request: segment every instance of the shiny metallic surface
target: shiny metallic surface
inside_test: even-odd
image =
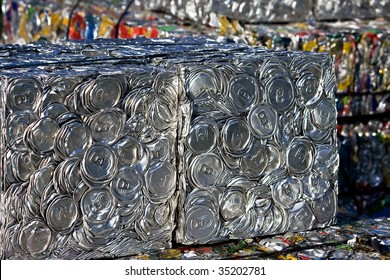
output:
[[[190,168],[189,174],[193,181],[196,186],[202,189],[206,189],[215,185],[218,181],[221,176],[224,169],[224,165],[223,162],[218,155],[211,153],[207,154],[202,154],[195,157],[191,163]]]
[[[303,191],[302,183],[297,179],[293,177],[289,177],[275,184],[272,188],[272,196],[275,202],[277,202],[282,207],[287,209],[291,209],[300,198],[301,198]]]
[[[91,107],[95,108],[98,110],[102,109],[111,108],[115,106],[119,101],[121,97],[125,90],[125,82],[123,78],[119,76],[120,77],[108,76],[100,76],[95,82],[91,91],[89,92],[88,97]]]
[[[91,146],[93,141],[91,131],[87,125],[77,121],[72,121],[74,122],[69,122],[63,125],[56,136],[55,139],[56,145],[55,143],[54,149],[55,153],[61,158],[68,158],[81,156],[86,150],[89,146]]]
[[[9,148],[16,150],[27,150],[27,148],[23,141],[23,136],[25,131],[29,125],[38,119],[37,115],[29,112],[22,112],[18,113],[14,113],[9,115],[7,119],[7,123],[6,125],[7,129],[6,133],[7,141]]]
[[[227,151],[233,154],[239,154],[245,151],[251,139],[250,131],[245,119],[234,118],[227,121],[224,126],[222,130],[222,138],[225,148],[226,146]]]
[[[373,0],[371,1],[357,1],[345,0],[337,1],[333,0],[329,1],[320,0],[316,2],[315,8],[315,12],[316,16],[319,20],[348,19],[369,19],[382,16],[389,16],[389,5],[388,1]],[[380,11],[378,15],[378,10]]]
[[[149,167],[145,174],[145,183],[146,191],[145,195],[147,195],[152,202],[160,201],[164,202],[172,196],[176,189],[176,168],[172,164],[165,162],[159,162]]]
[[[78,206],[74,200],[70,197],[65,197],[67,196],[61,197],[60,196],[55,199],[52,202],[48,207],[46,214],[46,218],[48,226],[49,226],[54,230],[58,232],[63,232],[69,230],[75,224],[79,214],[78,211]]]
[[[264,104],[260,104],[252,108],[248,115],[248,122],[252,132],[253,132],[254,136],[260,139],[270,138],[274,134],[277,124],[277,113],[272,109],[268,106]]]
[[[241,191],[238,189],[236,190],[232,190],[225,193],[222,199],[221,210],[220,209],[222,218],[226,221],[233,220],[245,214],[246,209],[247,199],[246,195],[245,190]]]
[[[127,206],[131,205],[135,205],[140,198],[141,192],[140,194],[142,188],[144,184],[144,178],[135,168],[131,167],[124,167],[119,170],[117,174],[112,180],[110,184],[110,191],[112,195],[113,195],[117,202]]]
[[[302,127],[305,134],[315,143],[321,144],[323,142],[328,138],[330,134],[328,129],[321,129],[315,126],[312,121],[309,114],[310,110],[306,110],[303,120],[303,127]]]
[[[303,177],[302,181],[304,194],[309,198],[313,199],[317,199],[319,198],[327,192],[331,187],[331,185],[329,181],[323,179],[316,174],[314,172]]]
[[[287,149],[286,154],[286,164],[289,171],[293,174],[302,174],[307,172],[311,167],[313,163],[313,159],[315,151],[313,146],[309,139],[303,137],[299,138],[299,137],[293,139]]]
[[[211,239],[217,235],[219,221],[217,217],[215,212],[210,208],[206,206],[200,205],[195,208],[189,210],[186,215],[186,230],[191,239],[197,242],[202,242],[207,241]]]
[[[258,85],[256,79],[248,75],[238,75],[231,79],[229,83],[230,84],[229,97],[232,103],[236,110],[240,113],[248,111],[254,104],[256,104],[259,99],[259,95],[262,94],[261,90]]]
[[[311,228],[313,224],[314,218],[314,216],[309,206],[305,201],[301,201],[301,202],[296,203],[294,207],[290,210],[291,220],[291,224],[289,230],[297,232],[301,231],[305,231],[307,228]]]
[[[113,146],[119,158],[119,166],[123,167],[128,166],[134,166],[141,161],[141,160],[144,156],[144,149],[141,143],[134,138],[126,136],[118,140]]]
[[[81,168],[82,175],[86,180],[91,181],[103,182],[111,180],[115,175],[117,171],[117,156],[113,149],[108,146],[101,144],[95,144],[88,149],[85,153],[82,160],[81,164]]]
[[[250,149],[240,158],[240,168],[243,173],[250,178],[257,178],[261,176],[268,165],[269,159],[269,152],[266,146],[257,141],[252,144]]]
[[[327,221],[333,218],[335,215],[337,207],[337,202],[336,193],[332,190],[330,190],[327,192],[321,197],[313,201],[311,205],[312,210],[315,216],[319,223],[322,223]]]
[[[16,79],[11,82],[8,86],[6,96],[6,100],[7,108],[12,112],[31,111],[35,111],[39,105],[40,101],[41,87],[38,81],[32,78],[23,78],[21,79]]]
[[[295,94],[295,89],[290,79],[283,76],[277,76],[271,78],[267,83],[265,87],[266,89],[267,99],[270,106],[279,113],[283,113],[289,110],[294,102]]]
[[[129,65],[120,67],[105,64],[101,68],[95,65],[85,66],[72,65],[72,70],[50,69],[33,69],[30,77],[18,71],[9,79],[1,79],[6,101],[0,109],[0,117],[5,133],[0,142],[1,151],[5,152],[5,165],[1,165],[1,189],[8,197],[4,206],[12,219],[4,230],[16,238],[17,249],[7,250],[3,258],[16,258],[41,259],[45,258],[84,259],[120,256],[139,253],[140,251],[171,246],[174,225],[173,219],[177,202],[177,144],[178,78],[174,72],[146,66]],[[148,95],[134,95],[136,87],[138,91]],[[215,134],[219,134],[218,125],[214,123]]]
[[[124,127],[125,123],[125,114],[121,109],[116,108],[114,109],[109,109],[101,111],[99,113],[92,115],[88,121],[89,126],[92,134],[92,138],[97,142],[108,144],[113,144],[120,136]]]
[[[280,52],[233,44],[221,44],[208,39],[194,38],[188,39],[146,40],[115,42],[104,41],[71,43],[63,45],[66,51],[53,60],[50,66],[34,66],[26,61],[27,73],[3,58],[10,70],[1,70],[0,83],[3,103],[0,107],[1,136],[0,147],[3,157],[0,174],[2,207],[0,229],[0,255],[4,258],[45,259],[80,259],[111,258],[169,248],[173,242],[185,244],[205,244],[231,239],[278,234],[288,231],[303,231],[332,224],[336,212],[338,158],[335,137],[336,115],[334,95],[335,82],[331,56],[323,54]],[[61,60],[71,55],[83,57],[78,63]],[[102,60],[88,56],[91,61],[84,61],[86,54],[102,53]],[[251,11],[251,6],[246,2],[240,9]],[[21,60],[16,49],[15,57]]]
[[[265,173],[269,173],[279,168],[282,164],[284,160],[282,151],[277,147],[275,143],[267,143],[266,147],[268,151],[268,164],[264,171]]]
[[[319,145],[317,149],[317,153],[314,159],[313,168],[317,173],[320,177],[326,180],[330,180],[334,175],[337,172],[339,164],[339,156],[338,156],[336,148],[334,146],[326,145]]]
[[[326,98],[323,98],[321,102],[315,107],[313,109],[311,112],[311,118],[315,126],[321,129],[327,129],[335,125],[336,123],[336,109],[334,103],[333,103]]]
[[[300,77],[297,82],[297,86],[300,97],[304,104],[307,106],[317,103],[318,99],[322,96],[321,92],[319,89],[320,78],[318,77],[313,73],[307,72],[309,73],[303,73]]]
[[[324,88],[324,75],[333,75],[328,57],[305,54],[288,55],[284,54],[273,55],[260,52],[256,55],[237,54],[235,64],[220,62],[219,67],[211,63],[208,67],[183,64],[185,91],[193,107],[189,116],[191,120],[184,126],[183,171],[178,171],[182,179],[181,185],[184,189],[180,194],[186,199],[179,213],[177,238],[181,244],[203,244],[230,239],[277,234],[289,231],[302,231],[331,224],[334,220],[337,185],[336,181],[338,161],[336,146],[333,136],[336,125],[336,115],[334,97],[331,87]],[[221,77],[221,70],[225,77]]]
[[[27,254],[34,256],[34,255],[39,254],[45,253],[49,247],[51,242],[52,242],[53,234],[50,230],[45,223],[39,220],[33,220],[26,224],[20,229],[18,239],[20,248]]]
[[[198,118],[194,120],[192,126],[191,124],[191,129],[187,137],[187,147],[195,154],[197,154],[209,152],[215,148],[217,144],[218,140],[218,136],[219,132],[217,124],[213,120],[206,118]]]
[[[24,136],[26,145],[29,146],[34,153],[43,155],[52,152],[54,148],[55,143],[54,141],[57,134],[59,130],[59,126],[56,121],[50,118],[41,118],[35,122],[30,125],[25,132]]]
[[[108,190],[104,189],[94,189],[92,190],[88,190],[83,196],[81,202],[81,208],[83,217],[91,221],[100,222],[109,219],[113,212],[115,207],[114,200],[112,196]]]

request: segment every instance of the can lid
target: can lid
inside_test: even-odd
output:
[[[319,144],[325,141],[329,137],[330,131],[329,129],[321,129],[314,125],[312,121],[312,119],[310,115],[310,111],[305,111],[304,114],[303,122],[302,123],[302,127],[304,134],[308,136],[313,142]]]
[[[208,118],[199,117],[194,120],[189,133],[186,140],[187,147],[195,154],[208,153],[216,147],[218,141],[219,131],[217,124],[212,120]]]
[[[151,143],[146,144],[147,147],[149,151],[150,158],[150,162],[153,163],[161,161],[167,162],[171,162],[173,152],[172,151],[172,147],[174,147],[174,143],[169,138],[164,136],[161,136],[153,142]]]
[[[311,202],[311,207],[316,218],[317,218],[318,222],[323,223],[331,219],[335,216],[337,207],[337,203],[336,194],[331,188],[330,190],[323,195],[323,196],[318,199],[315,200]]]
[[[211,69],[207,67],[197,67],[192,69],[189,75],[186,80],[187,80],[186,86],[187,86],[186,90],[193,101],[207,95],[212,98],[217,97],[220,90],[219,84],[218,77],[215,72]]]
[[[11,162],[12,170],[9,171],[14,175],[16,179],[23,182],[28,181],[31,174],[33,172],[37,169],[39,162],[40,158],[32,153],[28,152],[21,152],[15,151],[11,156]]]
[[[210,240],[217,235],[219,227],[218,213],[216,213],[210,208],[204,205],[205,206],[198,206],[187,210],[186,219],[186,231],[191,238],[191,239],[195,240],[200,243],[204,243]]]
[[[279,116],[279,121],[275,135],[275,139],[279,145],[285,149],[286,149],[291,142],[294,137],[295,133],[294,132],[294,112],[291,110]]]
[[[317,104],[320,99],[323,95],[322,94],[320,83],[320,79],[315,74],[308,72],[302,74],[301,75],[297,81],[298,94],[299,93],[300,94],[300,98],[306,106],[311,107],[316,104]]]
[[[30,125],[27,129],[25,133],[25,137],[26,145],[33,151],[37,154],[44,155],[49,153],[53,151],[55,143],[55,138],[60,129],[60,128],[56,121],[50,118],[41,118]]]
[[[208,190],[204,190],[196,188],[186,196],[185,209],[188,209],[199,206],[205,206],[210,207],[213,211],[218,212],[219,212],[219,193],[209,189]]]
[[[129,166],[133,166],[140,162],[144,155],[144,150],[142,147],[141,143],[136,139],[132,137],[126,136],[118,140],[113,146],[118,156],[119,161],[118,163],[120,167]]]
[[[27,151],[27,147],[23,140],[24,134],[27,129],[27,127],[38,119],[37,115],[33,113],[29,112],[16,112],[11,114],[7,118],[6,131],[7,143],[8,147],[12,149],[12,150]]]
[[[225,168],[222,159],[214,153],[209,153],[207,154],[203,154],[196,156],[193,160],[190,165],[190,172],[192,179],[196,186],[203,189],[207,189],[216,184],[221,175]]]
[[[282,180],[281,180],[275,184],[272,188],[272,196],[275,202],[276,202],[282,207],[286,209],[291,209],[295,204],[302,196],[303,190],[302,183],[297,179],[292,177],[288,177]]]
[[[313,199],[317,199],[319,198],[327,192],[330,188],[330,182],[327,180],[323,179],[314,173],[310,173],[310,174],[305,175],[302,180],[304,193],[308,198]]]
[[[265,145],[264,145],[259,141],[254,141],[251,147],[240,159],[240,168],[242,172],[250,178],[257,178],[264,174],[263,173],[268,164],[269,160],[268,150]]]
[[[317,148],[317,152],[315,157],[313,166],[313,170],[315,170],[320,177],[326,180],[329,180],[337,174],[337,172],[339,165],[339,156],[336,147],[331,146],[327,145],[318,145]]]
[[[148,104],[148,108],[146,112],[146,117],[151,125],[156,129],[160,131],[163,131],[174,126],[176,122],[176,105],[167,98],[159,98],[155,97],[153,101]]]
[[[267,96],[267,102],[273,109],[279,113],[284,113],[291,108],[294,101],[295,91],[293,84],[290,79],[286,76],[277,76],[271,78],[265,85]]]
[[[336,108],[334,104],[327,98],[323,98],[319,104],[311,110],[311,118],[314,125],[320,129],[328,129],[336,125],[337,116]]]
[[[288,228],[290,224],[289,213],[287,210],[282,207],[279,207],[276,203],[272,208],[271,212],[272,212],[274,222],[270,230],[269,231],[270,234],[274,234],[281,233],[287,231]]]
[[[125,124],[126,118],[125,112],[118,108],[112,108],[114,109],[109,109],[101,111],[89,117],[87,121],[90,127],[92,134],[93,139],[97,142],[105,143],[108,144],[112,144],[118,140],[123,130]]]
[[[229,92],[228,96],[230,99],[235,109],[240,113],[247,112],[253,105],[257,103],[261,96],[262,101],[263,90],[258,84],[256,80],[252,77],[248,75],[244,74],[234,76],[229,83]]]
[[[11,112],[30,111],[35,111],[39,107],[40,101],[41,88],[37,80],[30,78],[24,78],[20,79],[15,79],[8,84],[6,99],[6,103],[7,107]]]
[[[48,80],[48,84],[50,84],[50,86],[51,90],[57,93],[61,96],[64,97],[73,92],[78,85],[82,82],[84,78],[80,76],[70,76],[72,77],[66,76],[57,76]]]
[[[46,117],[51,118],[55,120],[61,115],[70,111],[68,107],[65,104],[57,102],[53,102],[49,104],[42,110],[42,111],[40,115],[42,117]]]
[[[232,118],[227,121],[223,127],[222,132],[222,140],[228,152],[235,154],[239,154],[245,151],[246,147],[247,148],[251,138],[249,128],[245,120],[240,118]]]
[[[90,130],[87,125],[78,121],[74,121],[72,122],[66,123],[62,126],[55,139],[55,143],[54,150],[57,156],[64,159],[66,158],[75,157],[81,156],[92,143],[92,135]]]
[[[224,193],[221,203],[221,207],[220,210],[222,218],[226,221],[234,220],[235,219],[245,214],[246,210],[247,198],[245,193],[236,188],[235,190],[229,190]]]
[[[108,220],[112,215],[114,211],[115,207],[114,199],[108,190],[104,188],[105,189],[90,189],[85,192],[81,200],[81,207],[83,218],[88,220],[92,222],[100,222]]]
[[[103,76],[99,76],[94,82],[92,90],[88,91],[88,105],[92,108],[96,110],[105,109],[111,108],[117,105],[123,94],[125,90],[125,81],[119,77]]]
[[[277,124],[277,113],[272,109],[268,106],[264,104],[258,104],[252,108],[248,115],[248,120],[249,126],[255,137],[261,139],[270,138],[275,132]]]
[[[268,164],[265,169],[264,172],[265,173],[269,173],[277,169],[281,166],[282,162],[282,153],[276,145],[271,143],[267,143],[266,146],[267,151],[268,149],[268,158],[269,156]]]
[[[81,164],[81,174],[90,182],[103,182],[111,179],[117,172],[117,165],[118,159],[116,154],[114,150],[109,146],[102,144],[95,144],[90,146],[84,154]]]
[[[158,162],[158,163],[151,165],[146,172],[145,175],[146,194],[150,200],[150,201],[158,203],[164,202],[170,198],[174,193],[176,189],[176,168],[171,163],[167,162]]]
[[[314,147],[309,139],[305,137],[295,137],[292,141],[287,149],[286,155],[287,159],[286,164],[288,169],[291,174],[297,174],[297,175],[305,173],[312,167],[314,154]]]
[[[309,229],[313,226],[314,216],[309,206],[306,201],[298,201],[290,211],[290,217],[291,223],[289,229],[290,230],[296,232],[304,231]]]
[[[76,222],[78,218],[79,214],[78,210],[78,206],[72,197],[65,196],[57,196],[51,203],[48,207],[46,214],[46,219],[49,226],[53,229],[58,232],[65,232],[72,228]]]
[[[41,221],[37,220],[32,220],[20,228],[18,239],[20,248],[26,253],[31,255],[43,253],[48,249],[51,244],[53,237],[53,235],[51,231],[45,223]]]
[[[110,184],[110,190],[112,195],[113,195],[117,202],[126,205],[135,205],[138,201],[141,195],[141,191],[144,184],[144,180],[142,175],[133,167],[122,167],[118,172],[112,180]]]

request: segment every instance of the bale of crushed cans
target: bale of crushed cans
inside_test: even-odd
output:
[[[314,10],[316,20],[335,20],[358,19],[372,19],[380,17],[390,17],[390,1],[374,0],[361,0],[357,1],[353,0],[318,0],[315,1]]]
[[[273,23],[278,22],[302,22],[313,18],[312,7],[313,9],[313,0],[282,0],[274,1],[264,0],[256,1],[252,0],[242,1],[234,1],[212,0],[212,10],[215,14],[222,15],[245,22],[249,22],[253,23],[260,22],[269,22]]]
[[[335,133],[336,113],[334,97],[336,84],[330,55],[286,52],[246,51],[235,53],[234,61],[219,62],[208,62],[205,66],[190,62],[184,64],[184,89],[192,106],[191,120],[182,135],[183,167],[180,183],[182,201],[179,205],[178,242],[186,244],[215,242],[230,238],[245,238],[250,236],[269,235],[287,231],[302,231],[331,224],[334,220],[336,208],[338,158]]]
[[[341,93],[349,92],[354,93],[386,91],[390,89],[390,33],[387,27],[388,23],[384,21],[360,22],[349,21],[345,22],[329,23],[316,24],[315,29],[312,29],[308,26],[288,25],[248,25],[247,28],[252,31],[257,33],[257,44],[280,50],[324,52],[331,54],[335,61],[335,69],[338,92]]]
[[[176,174],[176,123],[178,79],[175,73],[151,67],[140,67],[133,64],[123,67],[111,67],[106,69],[89,67],[80,69],[74,66],[72,71],[28,71],[14,71],[2,75],[2,89],[4,93],[3,118],[4,137],[2,151],[3,166],[2,191],[2,256],[6,258],[63,258],[67,259],[102,258],[132,254],[155,248],[169,247],[171,243],[177,199]]]
[[[173,1],[169,0],[153,0],[144,4],[148,9],[156,11],[162,11],[174,15],[180,19],[185,20],[185,19],[207,23],[213,20],[217,16],[225,16],[230,18],[252,23],[259,22],[294,22],[305,21],[313,17],[312,9],[313,5],[312,0],[297,0],[299,1],[287,0],[276,1],[260,0],[256,1],[250,0],[229,1],[217,0],[185,0],[187,1],[177,0]]]
[[[329,55],[297,52],[277,52],[237,45],[224,45],[204,39],[142,40],[135,41],[105,41],[70,43],[62,46],[52,45],[3,46],[1,81],[1,166],[0,253],[1,259],[89,259],[118,257],[172,247],[172,240],[184,244],[210,243],[231,238],[241,238],[282,233],[288,231],[303,231],[332,224],[336,213],[338,156],[335,136],[336,114],[334,94],[336,86],[332,60]]]
[[[225,16],[231,19],[238,20],[247,23],[273,23],[304,22],[308,20],[324,21],[333,20],[362,19],[372,19],[382,17],[390,18],[390,2],[381,0],[330,0],[275,0],[271,1],[267,0],[235,0],[231,1],[215,0],[152,0],[145,4],[146,8],[156,11],[162,11],[174,15],[180,19],[187,19],[199,22],[206,23],[213,22],[214,18],[220,16]]]

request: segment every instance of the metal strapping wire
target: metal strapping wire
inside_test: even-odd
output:
[[[71,23],[74,11],[76,10],[79,5],[81,1],[82,0],[78,0],[75,5],[74,5],[70,11],[69,15],[68,19],[69,17],[68,23],[66,35],[66,40],[69,40],[69,36]]]
[[[127,13],[130,7],[134,2],[134,0],[129,0],[129,2],[128,2],[126,7],[125,8],[125,9],[119,18],[116,24],[115,31],[115,38],[118,38],[119,34],[119,27],[121,22]]]

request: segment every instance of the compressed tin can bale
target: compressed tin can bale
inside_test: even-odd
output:
[[[1,192],[0,257],[4,259],[84,259],[111,258],[171,247],[177,199],[176,142],[176,130],[178,103],[178,74],[157,67],[93,65],[86,67],[72,65],[71,70],[51,67],[47,70],[30,67],[28,72],[23,69],[14,69],[1,72],[1,105],[2,140],[1,144],[2,164]]]
[[[374,91],[385,91],[390,89],[390,61],[389,57],[390,49],[390,35],[386,21],[378,21],[362,22],[357,23],[356,21],[317,23],[315,29],[310,30],[306,27],[292,27],[288,29],[281,25],[271,26],[267,25],[252,25],[250,28],[258,34],[258,44],[281,50],[325,52],[332,54],[335,62],[335,70],[338,92],[343,93],[349,92],[354,93],[362,93]],[[378,95],[376,98],[382,98]],[[348,106],[352,108],[355,106]]]
[[[311,0],[300,0],[296,1],[290,0],[273,1],[265,0],[238,0],[234,1],[212,0],[185,0],[187,1],[177,0],[173,1],[167,0],[153,0],[145,4],[146,8],[159,11],[164,11],[173,15],[183,20],[188,19],[194,21],[199,21],[203,23],[209,23],[216,16],[225,16],[235,20],[239,20],[247,23],[266,22],[274,23],[277,22],[303,22],[313,17],[312,11],[313,3]]]
[[[389,17],[390,5],[389,1],[373,0],[361,0],[357,1],[353,0],[333,0],[329,1],[319,0],[315,1],[314,8],[315,20],[335,20],[358,19],[372,19],[380,17]]]
[[[141,4],[148,9],[153,11],[164,12],[173,15],[181,20],[186,20],[199,21],[205,24],[208,22],[212,6],[213,0],[159,0],[152,0]]]
[[[277,234],[289,231],[303,231],[332,224],[335,220],[337,204],[337,184],[338,158],[336,138],[335,78],[332,57],[326,54],[291,52],[276,52],[252,49],[236,53],[231,60],[209,61],[205,64],[183,63],[184,89],[191,105],[187,112],[187,122],[183,126],[179,148],[183,152],[180,162],[180,196],[178,208],[178,227],[175,241],[186,244],[202,244],[230,239]]]
[[[300,0],[296,1],[290,0],[280,0],[276,1],[262,0],[249,0],[227,1],[219,0],[214,0],[212,4],[212,11],[216,14],[222,16],[222,15],[234,19],[249,23],[254,23],[265,22],[269,23],[284,22],[304,22],[313,17],[312,12],[313,2],[310,0]]]
[[[329,55],[302,53],[266,51],[233,44],[224,45],[205,39],[120,41],[105,40],[94,42],[68,43],[63,47],[47,45],[45,49],[37,45],[22,47],[21,52],[11,46],[12,58],[3,58],[5,69],[1,74],[2,97],[1,116],[2,129],[1,146],[3,158],[1,169],[1,258],[44,258],[79,259],[115,257],[170,247],[175,226],[177,242],[189,244],[214,242],[220,240],[302,230],[329,225],[334,221],[337,194],[336,175],[338,160],[334,132],[336,122],[334,104],[335,79]],[[40,54],[35,62],[33,52]]]

